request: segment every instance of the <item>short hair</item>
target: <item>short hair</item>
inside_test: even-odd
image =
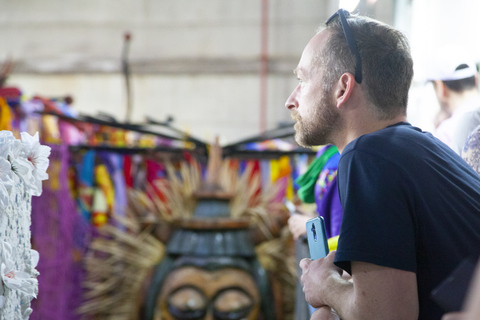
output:
[[[460,93],[464,91],[469,90],[476,88],[476,81],[475,76],[472,76],[467,78],[455,80],[442,80],[445,85],[451,90]],[[454,70],[460,70],[468,68],[468,64],[461,64]]]
[[[374,112],[382,119],[390,119],[400,114],[406,114],[409,90],[413,76],[413,64],[407,39],[401,32],[381,22],[365,17],[349,15],[347,19],[361,57],[362,65],[362,84],[365,89],[367,98],[375,108]],[[339,18],[337,18],[327,24],[325,29],[330,31],[330,37],[320,53],[321,62],[325,71],[325,84],[327,90],[331,89],[334,83],[345,72],[355,74],[355,68],[356,60],[347,43]]]

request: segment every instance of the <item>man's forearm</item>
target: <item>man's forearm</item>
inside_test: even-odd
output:
[[[337,311],[338,315],[344,320],[382,320],[386,319],[393,320],[418,320],[419,308],[416,276],[414,272],[385,267],[363,262],[351,261],[352,278],[348,280],[342,277],[342,271],[333,264],[336,252],[331,252],[325,258],[316,260],[304,259],[299,263],[302,270],[302,281],[306,299],[314,307],[328,306]]]
[[[356,308],[355,297],[354,285],[351,279],[348,280],[337,273],[332,273],[330,277],[327,278],[322,289],[322,293],[325,302],[330,308],[334,309],[338,316],[343,320],[356,319],[363,319],[357,316]]]
[[[407,272],[394,269],[384,268],[364,263],[352,262],[353,279],[349,280],[344,279],[338,272],[332,272],[325,278],[320,288],[320,294],[325,304],[334,309],[343,320],[382,320],[386,319],[393,320],[416,320],[418,317],[418,298],[416,288],[416,277],[414,273]]]

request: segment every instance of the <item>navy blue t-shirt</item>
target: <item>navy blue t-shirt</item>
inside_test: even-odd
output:
[[[429,133],[421,131],[405,121],[378,131],[361,136],[347,145],[341,156],[338,171],[338,189],[344,213],[335,260],[335,264],[350,273],[350,261],[359,261],[409,271],[416,272],[420,307],[420,319],[440,319],[443,312],[430,298],[431,291],[441,282],[467,257],[477,257],[480,253],[480,177],[467,163],[452,150]]]

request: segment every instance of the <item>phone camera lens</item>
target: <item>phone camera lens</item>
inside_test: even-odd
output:
[[[311,231],[312,231],[314,240],[317,241],[317,236],[316,232],[315,225],[312,224]]]

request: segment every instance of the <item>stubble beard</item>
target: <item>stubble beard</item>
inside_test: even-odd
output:
[[[306,147],[318,146],[333,143],[332,137],[335,129],[339,126],[340,118],[338,113],[334,106],[333,102],[327,100],[328,95],[324,93],[322,98],[315,107],[311,117],[303,119],[295,109],[292,113],[292,118],[296,121],[295,128],[296,132],[295,137],[296,142],[301,146]]]

